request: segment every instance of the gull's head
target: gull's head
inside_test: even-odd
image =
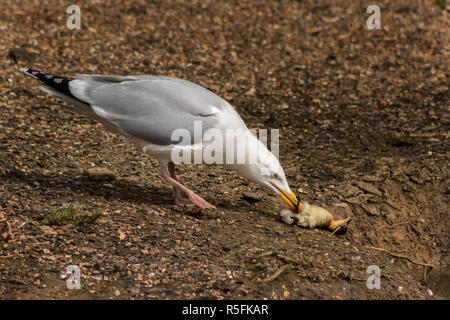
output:
[[[238,165],[232,168],[251,181],[266,187],[274,192],[284,201],[291,211],[296,213],[300,210],[302,210],[302,205],[290,188],[283,169],[278,159],[265,147],[260,147],[257,152],[258,156],[254,163]]]
[[[286,204],[292,212],[297,212],[302,209],[302,205],[293,192],[290,188],[285,175],[284,171],[279,162],[271,152],[272,157],[265,159],[268,161],[259,162],[260,177],[258,183],[268,188],[277,194]]]

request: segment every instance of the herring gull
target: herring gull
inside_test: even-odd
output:
[[[183,206],[197,206],[203,209],[216,209],[213,205],[176,180],[174,153],[193,151],[204,150],[208,143],[202,144],[195,140],[195,123],[200,124],[203,130],[224,133],[220,151],[226,158],[229,152],[226,146],[237,140],[247,142],[242,152],[247,157],[243,162],[236,161],[236,154],[230,156],[231,161],[224,161],[224,166],[237,172],[251,181],[259,184],[276,193],[287,205],[292,212],[297,212],[302,209],[302,205],[290,188],[283,169],[278,160],[250,131],[234,108],[226,101],[207,89],[191,82],[181,79],[162,76],[142,75],[119,76],[115,75],[78,75],[73,78],[61,77],[28,68],[21,68],[22,72],[41,81],[40,89],[77,106],[78,110],[103,123],[107,129],[123,135],[142,151],[159,160],[161,165],[160,176],[172,186],[175,204]],[[189,134],[191,139],[173,140],[173,132],[181,129]],[[239,130],[239,136],[229,140],[226,130]],[[256,161],[248,161],[249,155],[256,155]],[[258,146],[253,150],[248,146]]]

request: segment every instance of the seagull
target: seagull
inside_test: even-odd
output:
[[[246,157],[256,154],[255,161],[226,161],[223,165],[251,181],[267,188],[279,196],[293,213],[302,209],[302,205],[290,188],[283,169],[279,161],[255,135],[251,133],[242,119],[233,107],[223,99],[206,88],[186,80],[164,76],[144,75],[78,75],[73,78],[62,77],[28,68],[20,68],[22,72],[40,81],[40,90],[58,97],[76,106],[76,110],[102,123],[106,129],[122,135],[139,149],[158,160],[161,166],[159,175],[173,187],[173,198],[176,205],[183,206],[196,206],[202,209],[216,209],[216,207],[179,182],[175,174],[174,152],[194,152],[212,145],[207,143],[203,145],[193,138],[196,124],[200,124],[203,129],[210,130],[223,135],[222,149],[217,148],[226,156],[231,154],[226,145],[242,139],[246,141],[243,151]],[[190,138],[173,140],[173,132],[180,129],[189,134]],[[228,139],[227,130],[239,130],[240,134],[237,138]],[[229,159],[236,160],[236,153]],[[258,146],[252,150],[250,146]]]

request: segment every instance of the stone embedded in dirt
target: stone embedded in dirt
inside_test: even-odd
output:
[[[263,194],[260,193],[244,192],[242,194],[243,199],[250,203],[255,203],[259,201],[263,198]]]
[[[446,267],[441,267],[433,268],[429,273],[427,279],[427,285],[432,289],[432,293],[430,296],[434,294],[444,299],[450,299],[450,267],[448,266]]]
[[[422,184],[431,180],[431,176],[424,170],[411,170],[404,173],[408,176],[410,180],[417,184],[421,185]]]
[[[362,209],[369,215],[372,216],[379,216],[380,214],[379,210],[373,205],[369,204],[361,204]]]
[[[115,173],[110,170],[106,168],[100,167],[95,167],[88,169],[86,172],[90,179],[98,181],[103,181],[114,180],[115,178]]]
[[[160,251],[158,248],[154,248],[150,250],[150,254],[153,255],[157,255],[161,252]]]
[[[366,175],[362,177],[362,181],[363,180],[367,182],[379,182],[384,180],[383,177],[374,175]]]
[[[79,251],[84,254],[91,255],[97,251],[93,248],[87,247],[81,247],[80,246]]]
[[[9,57],[13,59],[16,64],[19,61],[26,61],[31,62],[33,59],[33,54],[32,54],[22,47],[17,47],[9,50],[8,55]]]
[[[130,291],[132,294],[139,294],[141,290],[141,285],[139,283],[135,284],[132,288],[131,286]]]
[[[382,196],[382,193],[376,188],[372,185],[368,183],[360,181],[357,181],[356,184],[359,188],[368,193],[370,193],[374,194],[378,196]]]
[[[346,202],[352,204],[359,204],[365,201],[364,197],[360,196],[356,196],[358,197],[351,197],[344,200]]]

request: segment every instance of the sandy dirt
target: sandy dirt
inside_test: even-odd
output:
[[[367,30],[367,1],[108,1],[76,1],[82,12],[81,31],[66,28],[66,1],[3,0],[0,4],[0,112],[0,298],[7,299],[263,299],[450,299],[449,256],[449,127],[449,5],[439,5],[433,1],[380,1],[382,30]],[[217,211],[175,207],[171,200],[171,188],[158,176],[159,163],[57,99],[40,92],[35,82],[18,71],[19,67],[29,67],[69,77],[79,73],[120,74],[157,74],[184,78],[203,85],[232,103],[250,128],[280,129],[280,159],[292,188],[302,200],[327,208],[338,217],[353,217],[346,232],[335,236],[325,230],[309,230],[281,223],[277,215],[282,206],[275,195],[218,166],[177,166],[181,181],[218,207]],[[70,264],[80,266],[82,289],[70,291],[61,275]],[[381,289],[368,289],[366,269],[373,264],[381,269]],[[49,217],[61,212],[75,212],[81,217],[96,216],[77,223],[52,221]],[[114,174],[100,181],[86,172],[93,167],[109,169]],[[263,195],[252,204],[243,197],[244,191]]]

